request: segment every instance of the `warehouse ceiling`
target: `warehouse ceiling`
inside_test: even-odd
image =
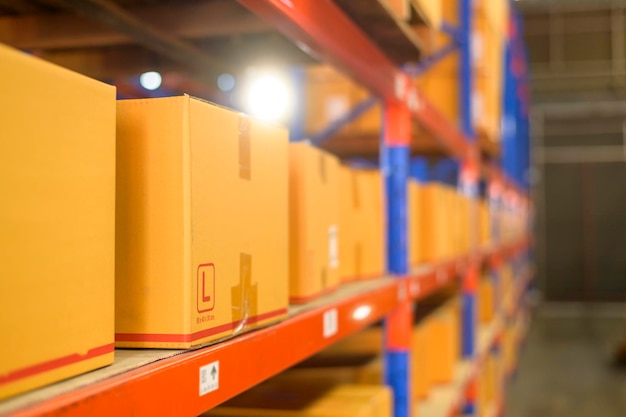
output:
[[[233,0],[42,0],[0,0],[0,41],[39,56],[52,62],[101,80],[115,81],[150,70],[158,70],[164,74],[167,83],[186,83],[187,91],[210,99],[219,94],[215,88],[216,77],[223,72],[234,73],[246,66],[270,62],[275,65],[309,64],[313,60],[292,43]]]
[[[275,66],[306,65],[315,62],[313,58],[234,0],[0,0],[0,42],[28,51],[52,62],[101,80],[115,81],[150,70],[157,70],[165,74],[165,80],[171,84],[184,83],[190,92],[205,98],[216,98],[219,94],[215,87],[218,75],[222,73],[237,73],[250,66],[271,64]],[[359,0],[359,9],[364,16],[351,16],[356,20],[360,18],[367,19],[368,33],[375,39],[393,45],[382,49],[396,62],[416,61],[421,56],[417,40],[409,40],[395,26],[395,22],[386,20],[378,0]],[[354,2],[338,0],[338,5],[348,11]]]
[[[252,66],[297,66],[314,64],[316,60],[297,45],[234,0],[0,0],[0,41],[72,70],[115,85],[123,97],[145,97],[149,93],[136,82],[139,75],[147,71],[161,72],[163,89],[172,94],[186,93],[222,104],[231,105],[228,95],[217,88],[218,76],[225,73],[234,75],[235,79]],[[334,0],[337,4],[381,49],[396,64],[419,61],[424,50],[416,29],[426,24],[420,11],[412,6],[403,20],[399,19],[379,0]],[[379,150],[377,133],[371,140],[329,142],[333,152],[341,155],[375,156]],[[432,138],[422,139],[415,151],[430,150],[434,153],[443,153],[443,148]]]

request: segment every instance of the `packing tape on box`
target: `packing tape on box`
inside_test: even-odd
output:
[[[258,288],[256,283],[252,285],[252,257],[250,254],[240,253],[240,281],[238,285],[231,288],[232,304],[232,321],[237,324],[234,330],[234,335],[242,332],[247,326],[250,317],[256,317],[258,313],[257,303],[258,297]]]

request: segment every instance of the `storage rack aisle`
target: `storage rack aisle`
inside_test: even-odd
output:
[[[242,4],[270,22],[293,40],[305,45],[318,56],[348,74],[382,101],[384,109],[380,166],[384,176],[387,235],[387,277],[344,285],[338,291],[301,306],[290,307],[288,318],[280,323],[215,344],[190,351],[174,350],[117,350],[115,365],[23,395],[0,404],[0,415],[30,416],[41,415],[199,415],[363,328],[382,319],[385,327],[385,380],[393,390],[394,416],[401,417],[413,415],[416,409],[420,416],[453,416],[463,413],[487,417],[499,415],[503,406],[502,390],[485,404],[480,401],[481,375],[492,355],[503,357],[502,385],[513,367],[524,308],[524,294],[532,276],[530,252],[531,244],[528,218],[516,225],[520,229],[512,236],[501,235],[510,230],[511,219],[527,217],[530,206],[524,174],[528,166],[527,105],[524,50],[520,40],[520,22],[512,10],[506,48],[501,166],[483,163],[472,120],[472,6],[470,0],[458,0],[458,27],[444,26],[446,31],[454,34],[455,48],[433,53],[433,62],[450,54],[454,49],[459,51],[459,107],[460,131],[418,90],[409,74],[397,68],[335,3],[329,1],[239,0]],[[411,118],[444,144],[460,166],[459,188],[470,201],[470,249],[462,255],[442,262],[411,269],[408,259],[408,239],[407,192],[411,158]],[[427,401],[414,401],[409,384],[411,304],[458,280],[462,289],[462,360],[458,365],[452,382],[434,389]],[[489,323],[480,327],[477,318],[477,289],[483,267],[496,277],[503,301]],[[493,241],[489,247],[479,244],[478,198],[481,178],[488,184],[487,198],[492,214]],[[427,71],[431,61],[426,60],[416,72]],[[341,32],[341,42],[335,38]]]

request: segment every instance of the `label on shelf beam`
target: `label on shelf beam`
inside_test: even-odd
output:
[[[202,396],[219,389],[219,361],[216,361],[200,367],[199,384],[199,395]]]
[[[324,338],[329,338],[333,336],[338,333],[338,312],[336,307],[325,312],[323,316],[323,334]]]

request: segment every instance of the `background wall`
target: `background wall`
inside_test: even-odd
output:
[[[531,172],[537,206],[537,222],[539,281],[547,300],[572,301],[624,301],[626,295],[626,2],[604,1],[520,1],[519,5],[525,16],[525,34],[531,60],[532,120],[535,170]]]

